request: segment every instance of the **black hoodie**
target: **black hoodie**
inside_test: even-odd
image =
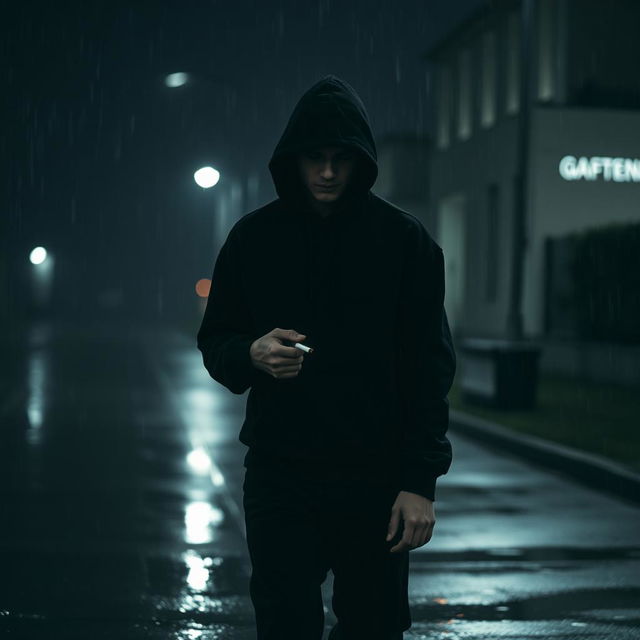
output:
[[[398,488],[434,499],[436,478],[449,470],[452,454],[448,437],[448,394],[455,370],[455,357],[443,305],[444,277],[442,252],[417,218],[370,192],[378,174],[376,149],[366,110],[352,86],[330,74],[311,87],[298,102],[268,165],[279,198],[242,217],[232,228],[218,256],[213,273],[211,292],[196,342],[210,376],[237,395],[251,388],[239,440],[250,448],[245,462],[298,463],[307,471],[328,475],[337,470],[390,478]],[[359,160],[349,186],[330,215],[324,218],[311,209],[295,164],[298,151],[321,146],[346,146],[356,150]],[[248,349],[253,341],[277,327],[302,333],[315,353],[305,355],[301,371],[295,378],[277,379],[253,366]]]

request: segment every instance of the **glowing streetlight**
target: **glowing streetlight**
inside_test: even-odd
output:
[[[44,247],[38,246],[33,249],[30,253],[29,258],[31,263],[35,265],[42,264],[47,258],[47,252]]]
[[[201,187],[206,189],[215,186],[218,182],[220,177],[220,173],[212,167],[208,166],[198,169],[194,174],[194,179],[197,184]]]
[[[166,76],[164,81],[166,86],[170,88],[176,88],[185,85],[188,81],[189,78],[187,73],[181,72],[171,73]]]
[[[211,287],[211,280],[207,278],[202,279],[198,280],[195,286],[196,294],[201,298],[207,298],[209,295]]]

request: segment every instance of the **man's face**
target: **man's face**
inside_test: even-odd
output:
[[[324,147],[305,151],[298,155],[298,164],[302,181],[316,200],[325,203],[331,203],[337,200],[345,190],[353,173],[356,162],[356,152],[346,147]]]

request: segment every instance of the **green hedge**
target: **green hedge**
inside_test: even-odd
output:
[[[571,236],[575,243],[571,270],[574,287],[574,308],[578,335],[585,340],[600,340],[624,342],[640,342],[640,223],[625,223],[590,229]]]

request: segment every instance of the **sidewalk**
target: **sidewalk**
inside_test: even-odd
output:
[[[592,488],[600,490],[635,503],[640,503],[640,475],[629,469],[604,457],[584,452],[534,436],[522,434],[488,420],[457,410],[451,409],[450,416],[452,429],[486,445],[508,451],[546,468],[558,471],[575,479]]]

